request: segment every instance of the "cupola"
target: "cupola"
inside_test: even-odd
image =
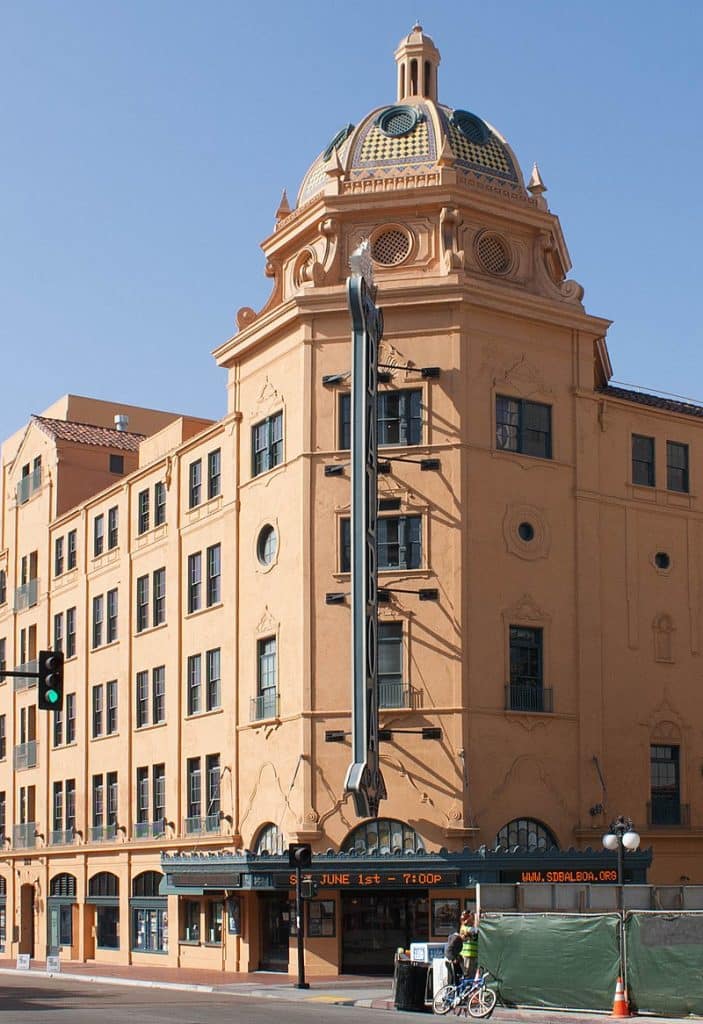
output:
[[[431,38],[423,34],[422,26],[416,23],[408,36],[402,39],[395,53],[395,58],[397,65],[397,102],[418,98],[428,99],[437,102],[437,76],[440,59],[440,54]]]

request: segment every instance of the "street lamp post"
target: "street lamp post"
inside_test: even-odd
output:
[[[608,850],[617,852],[617,884],[621,887],[624,883],[624,850],[634,851],[639,847],[640,837],[638,833],[634,831],[632,819],[628,817],[620,815],[611,823],[609,832],[604,835],[602,839],[603,846]]]

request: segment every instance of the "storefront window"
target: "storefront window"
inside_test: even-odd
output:
[[[214,901],[207,904],[207,942],[218,944],[222,942],[223,908],[223,901]]]
[[[200,922],[201,906],[198,901],[188,900],[184,900],[182,904],[182,923],[181,940],[187,942],[200,942]]]
[[[133,948],[136,951],[167,953],[167,911],[160,909],[134,909],[133,914]]]
[[[96,939],[98,948],[119,949],[118,927],[119,923],[119,906],[98,906],[96,909],[96,928],[97,934]]]

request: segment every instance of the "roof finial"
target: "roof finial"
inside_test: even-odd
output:
[[[546,187],[541,176],[537,163],[535,162],[533,165],[531,176],[527,187],[531,194],[536,197],[541,195],[547,191]]]
[[[423,33],[423,29],[418,18],[409,35],[402,39],[395,53],[398,72],[397,101],[402,102],[415,99],[429,99],[437,103],[437,71],[440,61],[440,55],[431,38]]]
[[[284,187],[280,202],[275,215],[277,225],[290,214],[291,210],[288,199],[286,190]]]

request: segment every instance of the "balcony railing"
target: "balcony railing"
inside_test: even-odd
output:
[[[399,708],[416,709],[422,707],[422,692],[400,681],[380,681],[378,685],[378,705],[380,709]]]
[[[273,718],[278,716],[279,701],[278,692],[271,690],[263,693],[258,696],[251,699],[250,721],[258,721],[264,719]]]
[[[505,710],[515,711],[549,713],[553,712],[552,689],[529,683],[510,683],[505,686]]]
[[[668,797],[659,797],[653,796],[652,801],[647,804],[647,818],[649,826],[688,826],[690,822],[690,804],[680,804],[676,799]]]
[[[162,818],[155,821],[137,822],[133,824],[133,835],[134,839],[154,838],[161,836],[165,833],[165,819]]]
[[[50,843],[52,846],[63,845],[69,845],[73,843],[74,839],[74,834],[73,827],[65,830],[53,830],[50,834]]]
[[[114,841],[116,838],[116,824],[109,824],[106,826],[101,825],[93,826],[89,829],[89,836],[90,842],[96,843]]]
[[[37,765],[37,741],[33,740],[22,744],[19,744],[14,747],[14,770],[19,771],[34,767]]]
[[[37,686],[37,678],[27,677],[15,677],[13,680],[15,693],[16,692]],[[38,672],[38,659],[34,659],[16,666],[15,671]]]
[[[41,467],[38,467],[29,474],[21,478],[17,485],[16,494],[18,504],[25,504],[29,499],[41,486]]]
[[[184,819],[184,834],[189,835],[212,833],[219,833],[220,829],[220,813],[203,816],[188,817]]]
[[[36,824],[34,821],[13,826],[13,847],[23,849],[35,848],[36,844]]]
[[[36,606],[38,602],[38,594],[39,582],[38,578],[32,578],[26,583],[21,585],[15,589],[13,611],[18,612],[28,608]]]

